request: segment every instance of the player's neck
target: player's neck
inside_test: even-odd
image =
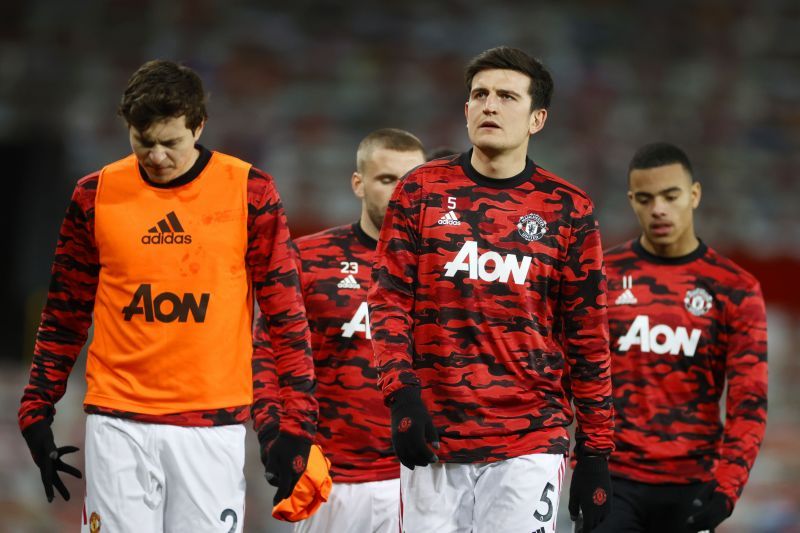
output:
[[[360,227],[368,236],[377,241],[379,238],[380,228],[375,226],[372,221],[367,212],[365,208],[361,213],[360,222]]]
[[[486,151],[482,150],[478,147],[474,146],[470,162],[477,172],[486,177],[496,179],[507,179],[516,176],[525,169],[527,161],[527,143],[513,150],[500,152]]]
[[[683,236],[674,242],[666,244],[655,243],[648,239],[646,235],[642,235],[639,242],[646,251],[658,257],[671,258],[683,257],[690,254],[696,250],[700,243],[693,230],[689,230]]]
[[[151,181],[160,185],[165,185],[183,176],[192,169],[199,158],[201,152],[195,144],[192,156],[187,162],[182,169],[174,175],[167,177],[152,176],[147,170],[145,166],[144,169],[148,177]]]

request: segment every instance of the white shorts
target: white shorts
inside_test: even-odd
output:
[[[245,452],[245,427],[241,425],[210,427],[188,427],[143,423],[99,415],[88,415],[86,425],[86,495],[82,520],[82,533],[108,532],[215,532],[234,533],[242,531],[244,516],[245,480],[243,471]]]
[[[328,501],[322,504],[318,511],[309,518],[295,524],[295,533],[340,533],[347,532],[370,533],[397,533],[399,529],[399,510],[400,480],[396,478],[382,481],[355,483],[334,483]]]
[[[401,466],[401,528],[404,533],[415,533],[435,531],[439,533],[495,533],[499,532],[555,533],[559,499],[566,465],[565,456],[552,454],[530,454],[492,463],[459,464],[455,463],[439,463],[411,470]]]

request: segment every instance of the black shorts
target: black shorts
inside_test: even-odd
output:
[[[696,511],[691,504],[705,484],[701,483],[685,484],[650,484],[633,481],[612,476],[612,485],[613,493],[611,514],[591,533],[680,533],[697,531],[686,526],[686,521],[690,514]]]

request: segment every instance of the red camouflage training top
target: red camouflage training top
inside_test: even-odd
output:
[[[689,256],[662,259],[647,252],[637,239],[606,251],[612,359],[612,374],[616,423],[616,452],[611,456],[610,467],[614,475],[646,483],[687,483],[714,480],[733,503],[741,494],[764,436],[767,406],[767,339],[765,309],[759,283],[753,276],[703,243]],[[725,425],[720,422],[720,400],[727,380]]]
[[[578,444],[591,453],[611,453],[613,425],[605,285],[600,237],[591,200],[579,189],[527,160],[525,169],[515,177],[499,181],[482,176],[469,164],[471,152],[452,158],[432,161],[412,171],[395,190],[381,232],[369,298],[374,350],[384,395],[390,403],[392,393],[405,386],[419,387],[442,442],[436,455],[445,462],[486,462],[532,453],[567,454],[569,443],[567,428],[573,418],[570,396],[576,408]]]
[[[343,483],[380,481],[400,477],[399,463],[392,449],[389,409],[384,405],[377,383],[377,372],[372,364],[373,360],[367,298],[377,241],[367,235],[357,223],[328,229],[296,240],[301,262],[301,286],[311,333],[311,343],[314,360],[320,416],[315,441],[331,461],[331,473],[335,483]],[[256,333],[256,347],[263,342],[265,332],[260,327]]]

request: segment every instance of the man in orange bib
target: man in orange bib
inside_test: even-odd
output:
[[[272,432],[266,413],[281,404],[285,414],[268,454],[267,477],[287,496],[304,469],[316,428],[317,404],[312,394],[315,386],[307,323],[286,219],[272,177],[245,162],[197,144],[207,118],[202,82],[193,70],[168,61],[150,61],[138,69],[130,79],[118,110],[127,123],[133,154],[79,180],[61,228],[52,269],[50,291],[37,336],[29,384],[24,391],[19,416],[20,427],[41,474],[48,500],[52,501],[55,488],[66,500],[70,496],[58,472],[81,476],[79,471],[61,460],[76,447],[56,447],[51,426],[57,401],[63,396],[69,375],[94,321],[94,331],[86,366],[86,494],[82,529],[117,531],[242,531],[244,507],[244,424],[253,415],[257,432]],[[266,317],[273,351],[265,354],[252,354],[253,296]],[[282,385],[278,399],[263,385],[276,379]]]

